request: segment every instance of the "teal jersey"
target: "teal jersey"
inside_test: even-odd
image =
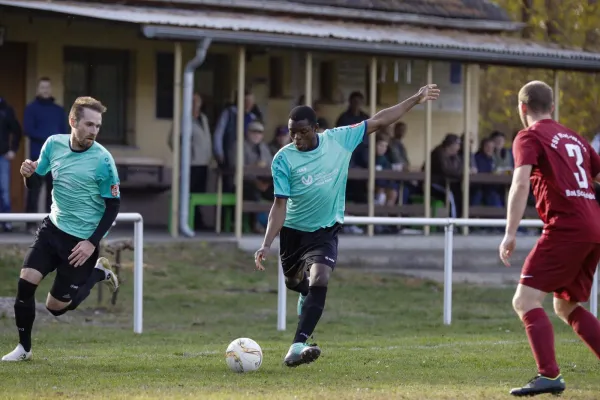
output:
[[[272,172],[275,198],[288,198],[286,218],[283,226],[306,232],[313,232],[321,228],[331,227],[336,223],[344,223],[345,197],[349,163],[352,153],[363,140],[366,133],[366,121],[358,124],[330,129],[318,134],[318,144],[316,148],[310,151],[300,151],[291,143],[281,149],[275,156],[272,163]]]
[[[88,239],[96,229],[105,211],[105,205],[104,198],[120,198],[119,186],[120,182],[114,160],[108,150],[95,141],[91,147],[83,151],[72,150],[70,144],[70,135],[66,134],[49,136],[41,150],[36,173],[43,176],[51,172],[53,180],[52,201],[50,216],[51,222],[62,231],[81,239]]]

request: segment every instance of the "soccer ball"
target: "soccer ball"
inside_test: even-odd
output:
[[[263,356],[261,347],[254,340],[247,338],[238,338],[231,342],[227,348],[226,353],[226,360],[227,364],[232,371],[240,373],[255,371],[259,369],[262,363]]]

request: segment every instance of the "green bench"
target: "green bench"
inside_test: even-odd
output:
[[[191,193],[189,201],[188,222],[190,228],[194,226],[196,207],[201,206],[217,206],[218,202],[217,203],[218,193]],[[233,220],[233,213],[231,208],[227,208],[223,210],[223,216],[222,232],[232,232]],[[221,207],[236,206],[236,197],[235,193],[222,193],[221,202]],[[243,232],[246,233],[250,231],[249,221],[247,215],[243,215]],[[172,221],[169,217],[169,229],[170,231]],[[170,216],[171,214],[171,209],[172,205],[170,205]]]

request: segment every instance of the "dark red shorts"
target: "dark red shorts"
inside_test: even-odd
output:
[[[562,241],[543,236],[538,241],[526,259],[522,269],[520,283],[526,286],[548,293],[554,292],[555,297],[573,302],[585,302],[589,300],[594,275],[600,259],[600,244],[596,243]]]

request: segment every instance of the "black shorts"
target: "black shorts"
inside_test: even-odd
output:
[[[338,239],[338,234],[342,225],[337,223],[331,227],[323,228],[313,232],[306,232],[286,227],[283,227],[280,232],[280,253],[284,275],[287,277],[300,277],[311,265],[316,263],[326,265],[334,269],[337,261]]]
[[[79,287],[85,283],[92,273],[96,264],[99,253],[98,247],[84,264],[76,268],[70,265],[68,258],[76,245],[84,239],[75,237],[60,230],[46,216],[36,234],[35,238],[24,259],[23,268],[30,268],[39,271],[44,277],[56,269],[57,273],[50,294],[59,301],[68,302],[72,300]]]

